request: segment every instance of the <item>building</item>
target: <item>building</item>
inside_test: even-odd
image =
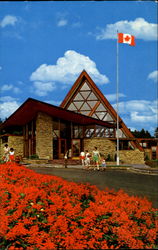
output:
[[[87,149],[91,152],[96,145],[100,151],[105,157],[109,157],[114,160],[116,159],[116,122],[117,116],[116,112],[105,97],[98,88],[86,71],[83,71],[78,78],[59,107],[30,98],[25,101],[0,127],[1,131],[1,155],[5,143],[8,143],[10,147],[15,148],[17,156],[19,154],[26,158],[35,155],[42,159],[63,159],[65,154],[69,149],[72,158],[78,158],[81,151]],[[124,163],[144,163],[144,149],[139,141],[134,137],[121,118],[119,116],[119,148],[120,160]]]

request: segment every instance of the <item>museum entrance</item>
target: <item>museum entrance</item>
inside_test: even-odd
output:
[[[68,158],[79,158],[81,150],[81,140],[79,139],[72,139],[70,145],[70,141],[65,139],[55,138],[53,140],[53,159],[63,159],[67,151],[68,153]]]
[[[54,138],[53,141],[53,159],[64,159],[64,156],[67,150],[67,146],[66,139]]]
[[[82,143],[83,141],[83,126],[82,126],[78,124],[62,120],[55,118],[53,118],[53,159],[64,159],[65,154],[67,153],[68,158],[79,158],[81,150],[83,147]]]
[[[66,143],[66,139],[59,139],[59,159],[63,159],[67,150]]]
[[[72,151],[72,158],[78,158],[80,155],[81,142],[80,139],[72,139],[71,149]]]

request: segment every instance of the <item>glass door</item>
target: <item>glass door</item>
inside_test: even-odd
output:
[[[66,152],[66,139],[59,139],[59,159],[64,159],[64,156]]]
[[[72,157],[77,157],[77,159],[80,155],[80,139],[72,139]]]

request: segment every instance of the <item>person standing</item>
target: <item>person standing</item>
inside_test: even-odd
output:
[[[102,170],[105,170],[106,168],[106,162],[105,158],[103,158],[101,164]]]
[[[67,169],[67,165],[68,155],[68,151],[67,151],[64,156],[65,169],[66,167]]]
[[[85,152],[83,150],[80,154],[81,164],[82,162],[82,167],[84,167],[85,159]]]
[[[14,150],[13,148],[10,148],[9,154],[9,158],[10,162],[14,162],[15,161]]]
[[[94,149],[92,153],[92,157],[94,164],[95,162],[95,166],[94,171],[95,169],[99,170],[99,162],[100,154],[97,148],[98,147],[94,147]]]
[[[5,144],[4,149],[4,153],[3,158],[4,162],[8,162],[9,160],[9,153],[10,149],[8,145],[9,144]]]
[[[89,154],[88,150],[86,150],[85,157],[85,165],[87,169],[89,168],[90,164],[90,152]]]

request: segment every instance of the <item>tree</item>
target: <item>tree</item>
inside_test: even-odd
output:
[[[143,128],[141,131],[136,131],[138,130],[132,131],[132,134],[135,136],[133,137],[140,138],[152,138],[151,134],[146,130],[146,132]]]
[[[158,138],[158,128],[157,126],[154,133],[154,137],[157,138]]]

